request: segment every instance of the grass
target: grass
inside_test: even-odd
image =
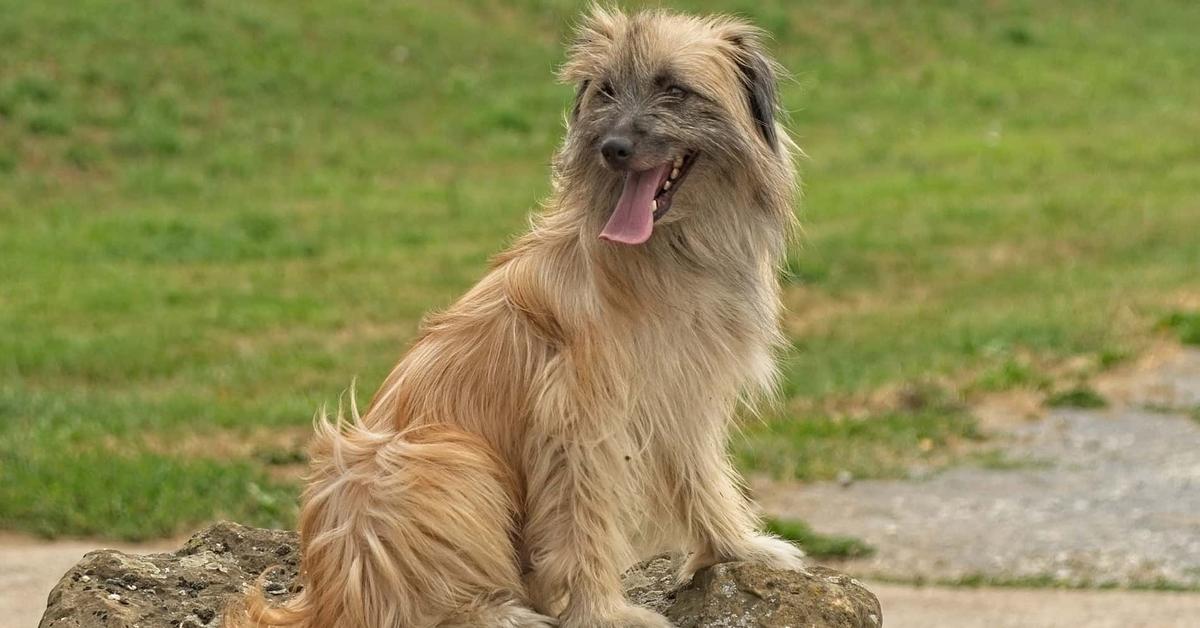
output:
[[[1025,456],[1015,456],[1001,449],[990,449],[970,454],[967,460],[974,465],[987,470],[1002,471],[1028,470],[1050,468],[1053,464],[1050,460]]]
[[[42,450],[18,457],[11,451],[0,452],[6,460],[21,460],[5,471],[5,482],[0,485],[0,499],[6,506],[6,525],[48,537],[63,535],[88,535],[134,539],[165,536],[179,532],[179,521],[201,521],[211,518],[253,520],[268,526],[288,526],[295,518],[295,496],[291,487],[271,480],[245,461],[189,460],[143,452],[130,455],[85,448],[74,450]],[[215,496],[211,502],[180,498],[200,494]],[[68,484],[55,479],[64,477],[72,478]]]
[[[991,392],[1009,390],[1019,388],[1044,388],[1050,384],[1049,378],[1039,372],[1031,365],[1015,359],[1008,359],[996,364],[992,365],[977,377],[974,383],[974,389]]]
[[[49,534],[97,534],[134,538],[181,532],[219,514],[268,525],[291,517],[276,498],[296,489],[272,473],[271,455],[164,454],[155,444],[180,439],[242,439],[273,430],[303,429],[317,405],[334,399],[357,375],[365,397],[382,378],[427,310],[445,305],[483,274],[487,258],[524,227],[526,213],[548,190],[547,167],[572,90],[551,80],[576,4],[565,0],[453,0],[435,5],[344,0],[250,3],[222,0],[117,3],[104,0],[0,1],[0,392],[0,526]],[[1035,385],[1043,372],[1027,365],[1134,354],[1154,340],[1162,314],[1195,296],[1195,182],[1200,176],[1200,41],[1194,36],[1200,5],[1178,0],[1152,0],[1133,6],[1090,2],[904,3],[696,0],[678,8],[741,12],[774,33],[777,56],[796,76],[781,87],[796,137],[806,150],[805,240],[791,253],[785,294],[793,349],[785,359],[785,412],[748,431],[736,454],[742,463],[799,477],[824,477],[837,465],[865,475],[892,473],[942,455],[941,443],[970,437],[970,422],[955,412],[880,411],[868,421],[820,411],[828,403],[931,377],[967,381],[983,372],[982,389]]]
[[[1105,407],[1109,404],[1106,399],[1093,389],[1085,386],[1079,386],[1056,393],[1047,398],[1045,405],[1052,407],[1086,409],[1096,409]]]
[[[874,548],[859,539],[853,537],[824,535],[816,532],[807,524],[800,521],[770,518],[766,519],[766,530],[771,533],[800,545],[809,556],[818,559],[844,559],[866,557],[874,553]]]
[[[974,420],[964,412],[933,409],[915,413],[900,413],[859,418],[818,416],[814,417],[781,417],[750,428],[739,438],[734,439],[733,451],[736,459],[743,468],[766,472],[778,477],[802,480],[830,480],[848,471],[855,479],[905,476],[913,466],[940,467],[958,460],[962,446],[982,438]]]
[[[1170,314],[1163,319],[1161,325],[1175,333],[1178,337],[1179,341],[1185,344],[1200,345],[1200,311],[1178,311]]]

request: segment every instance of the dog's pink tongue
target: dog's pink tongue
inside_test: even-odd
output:
[[[604,240],[633,245],[644,243],[650,237],[653,227],[653,208],[652,203],[659,184],[663,177],[665,168],[671,167],[669,163],[656,168],[639,172],[628,172],[621,195],[608,221],[599,237]]]

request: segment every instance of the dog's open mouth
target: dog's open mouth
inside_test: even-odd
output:
[[[670,209],[673,197],[696,160],[696,153],[689,153],[677,157],[656,167],[641,171],[631,171],[626,174],[623,190],[609,219],[599,237],[604,240],[632,245],[644,243],[651,235],[654,222],[661,218]]]

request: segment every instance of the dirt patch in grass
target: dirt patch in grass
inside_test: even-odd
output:
[[[784,289],[783,296],[786,312],[783,324],[785,330],[790,337],[800,337],[825,330],[830,325],[839,318],[850,315],[891,308],[895,306],[895,300],[876,291],[866,291],[836,296],[800,283],[787,283]]]
[[[1136,359],[1097,375],[1091,382],[1097,392],[1114,405],[1129,405],[1155,408],[1178,409],[1190,406],[1186,397],[1181,397],[1172,382],[1198,376],[1188,368],[1187,349],[1175,342],[1167,340],[1154,344]],[[1165,378],[1163,373],[1173,373]]]
[[[253,459],[268,465],[282,465],[305,461],[304,452],[312,432],[311,427],[279,427],[271,428],[256,426],[250,429],[222,430],[168,434],[146,434],[141,437],[141,441],[147,450],[153,453],[183,458],[244,459]],[[122,445],[114,440],[109,444],[116,449]]]
[[[792,415],[803,416],[820,415],[858,419],[897,413],[909,413],[931,409],[946,410],[963,407],[963,399],[958,390],[958,385],[954,379],[945,377],[929,377],[921,380],[884,385],[870,391],[853,393],[831,394],[818,398],[798,397],[791,400],[787,409]]]
[[[181,460],[241,461],[257,467],[272,480],[287,484],[299,483],[307,470],[307,446],[312,434],[311,428],[290,426],[269,428],[260,426],[250,429],[220,430],[205,432],[189,432],[170,434],[145,434],[140,439],[140,450]],[[105,446],[115,451],[126,445],[116,439],[108,438]]]
[[[1039,392],[1031,390],[1013,390],[1004,392],[987,394],[975,400],[971,405],[971,413],[978,420],[981,430],[987,433],[1005,430],[1019,424],[1037,420],[1045,416],[1045,409],[1042,403],[1042,396]]]

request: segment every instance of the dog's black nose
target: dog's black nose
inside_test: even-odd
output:
[[[633,143],[630,138],[622,136],[610,136],[604,140],[601,146],[601,152],[606,162],[613,168],[625,168],[633,154]]]

